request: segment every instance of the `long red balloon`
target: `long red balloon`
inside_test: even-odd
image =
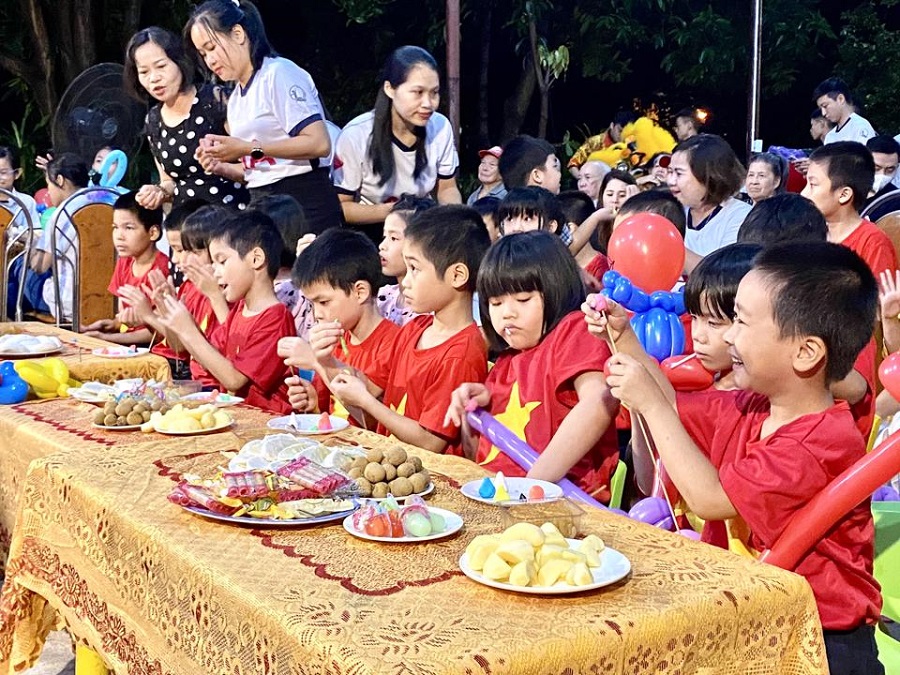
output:
[[[761,560],[792,571],[801,559],[835,523],[866,499],[880,486],[900,471],[900,434],[894,433],[877,447],[842,473],[795,514],[773,546],[762,554]]]

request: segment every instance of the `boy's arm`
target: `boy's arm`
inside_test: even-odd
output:
[[[206,339],[183,304],[179,300],[167,295],[158,307],[161,324],[178,336],[181,343],[200,364],[225,388],[230,391],[238,391],[249,383],[249,379],[212,345]]]
[[[369,392],[363,380],[342,372],[331,382],[330,387],[336,396],[346,405],[360,407],[391,432],[399,440],[436,453],[442,453],[448,445],[447,441],[423,428],[417,421],[395,412],[385,405]]]
[[[588,242],[590,238],[601,222],[606,222],[610,223],[614,220],[614,215],[611,208],[601,208],[594,212],[577,227],[574,232],[572,238],[572,242],[568,247],[570,252],[573,256],[578,254],[581,250]]]
[[[620,353],[610,360],[608,381],[612,394],[631,410],[633,415],[642,414],[644,424],[655,443],[661,459],[671,479],[693,512],[706,520],[720,520],[735,517],[737,512],[721,483],[717,469],[697,446],[682,424],[677,412],[644,366],[631,357]]]
[[[544,450],[538,457],[533,466],[528,472],[527,477],[555,482],[563,478],[568,472],[599,440],[614,420],[617,412],[617,403],[610,393],[603,374],[598,372],[585,372],[575,378],[574,387],[578,397],[578,401],[565,417]]]

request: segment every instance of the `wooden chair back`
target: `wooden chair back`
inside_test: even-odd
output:
[[[74,213],[71,219],[77,235],[79,244],[75,277],[75,296],[73,302],[73,325],[76,332],[81,325],[88,324],[100,319],[111,318],[115,315],[115,299],[107,289],[115,267],[115,252],[112,239],[113,206],[105,203],[93,203],[83,207]]]

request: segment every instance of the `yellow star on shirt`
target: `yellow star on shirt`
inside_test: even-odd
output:
[[[407,394],[405,393],[396,407],[392,404],[389,405],[389,408],[393,411],[401,415],[405,415],[405,409],[407,402]],[[392,434],[388,437],[396,440],[396,437]]]
[[[525,429],[530,421],[532,411],[541,405],[540,401],[521,403],[518,382],[514,382],[511,389],[507,405],[503,412],[494,417],[522,440],[526,440]],[[485,465],[493,461],[501,451],[496,446],[492,446],[487,456],[480,464]]]

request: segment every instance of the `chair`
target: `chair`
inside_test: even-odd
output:
[[[900,621],[900,502],[873,502],[872,509],[875,526],[875,550],[874,573],[882,588],[883,605],[882,614],[894,621]],[[900,675],[900,642],[887,633],[879,626],[876,630],[876,642],[878,646],[880,659],[885,668],[886,675]]]
[[[9,278],[13,263],[19,258],[25,255],[25,251],[29,249],[33,235],[34,225],[28,208],[16,195],[7,190],[0,188],[0,192],[5,196],[8,201],[0,202],[0,253],[0,269],[5,272],[4,280]],[[0,286],[0,320],[5,321],[7,317],[8,297],[8,284],[4,282]],[[25,219],[26,227],[8,239],[8,232],[13,222],[21,213]],[[23,249],[10,257],[10,251],[17,247],[16,246],[24,241]],[[19,292],[23,292],[23,284],[19,283]],[[24,269],[20,282],[24,280]],[[17,315],[17,320],[22,318]]]
[[[77,331],[81,325],[112,317],[115,312],[115,300],[107,289],[115,267],[115,258],[111,232],[113,209],[112,204],[119,193],[108,188],[90,187],[78,191],[68,198],[59,208],[63,215],[67,215],[74,229],[74,241],[64,228],[65,221],[58,217],[53,220],[56,225],[51,233],[51,248],[55,252],[60,236],[71,246],[77,245],[77,254],[74,259],[74,267],[71,271],[74,281],[73,288],[72,319],[70,323],[57,316],[56,326],[70,326]],[[72,265],[65,256],[54,256],[52,281],[57,308],[62,307],[62,298],[59,282],[62,265]]]

